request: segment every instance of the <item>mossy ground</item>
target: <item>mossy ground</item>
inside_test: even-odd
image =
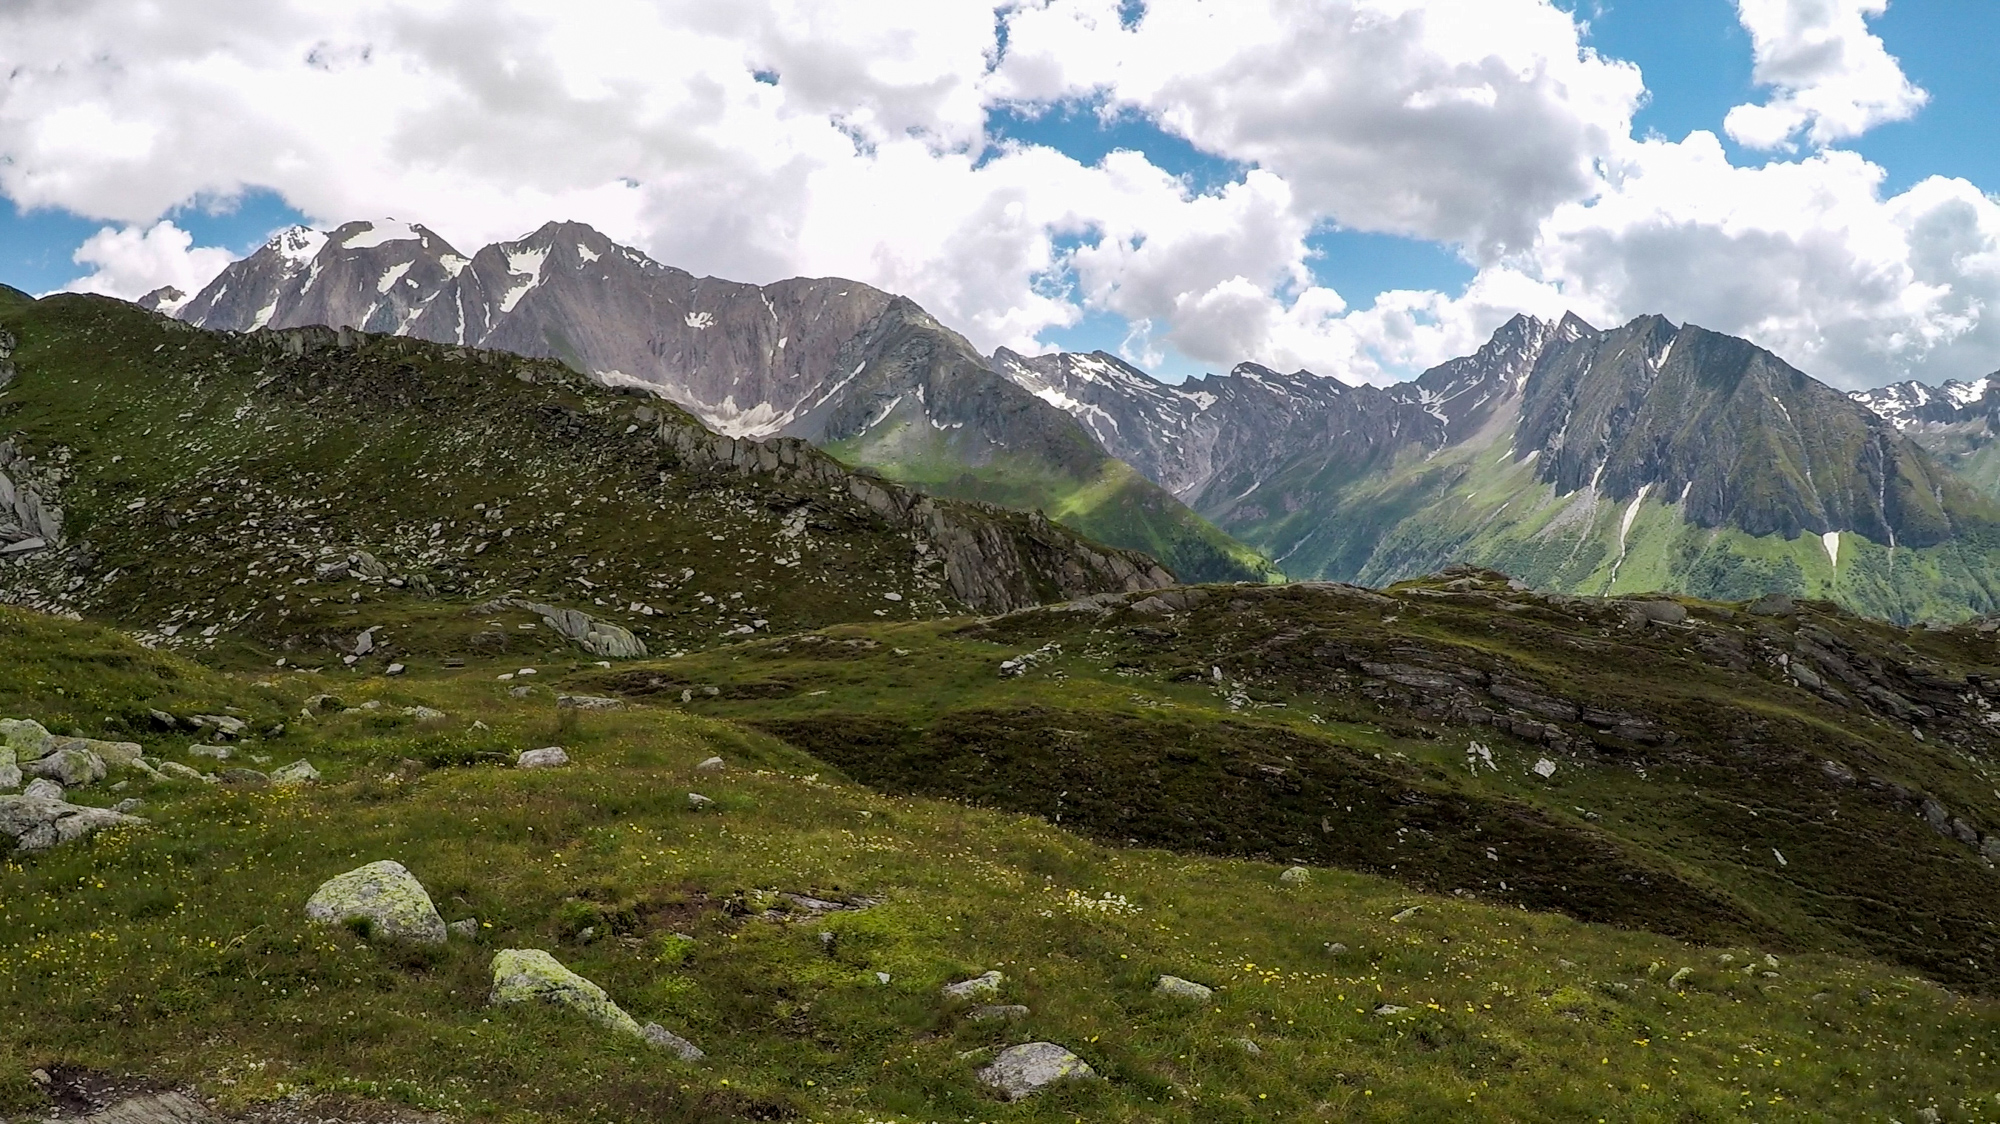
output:
[[[26,1068],[58,1061],[192,1082],[235,1103],[308,1090],[358,1094],[493,1120],[951,1120],[1253,1121],[1314,1119],[1691,1121],[1908,1119],[1933,1104],[1950,1120],[2000,1119],[2000,1059],[1988,1057],[2000,1010],[1889,966],[1809,952],[1766,961],[1762,944],[1707,947],[1483,901],[1423,893],[1391,878],[1319,868],[1302,887],[1280,884],[1280,865],[1093,842],[1041,818],[868,790],[780,740],[670,704],[580,715],[553,708],[554,667],[520,700],[485,667],[405,678],[209,671],[83,625],[0,611],[0,713],[38,715],[56,729],[125,732],[149,707],[240,710],[259,727],[285,716],[289,730],[244,747],[275,762],[306,756],[327,775],[318,788],[283,792],[162,785],[141,790],[152,825],[0,867],[0,1105],[32,1108]],[[1016,637],[923,639],[912,625],[837,632],[846,654],[791,699],[727,703],[777,716],[826,690],[852,713],[905,713],[911,685],[978,696]],[[345,929],[308,926],[301,905],[323,878],[391,856],[422,878],[448,919],[480,918],[481,938],[426,952],[371,945]],[[546,947],[631,1011],[700,1043],[711,1059],[692,1067],[555,1012],[486,1007],[489,958],[498,947]],[[1110,1081],[1006,1107],[982,1093],[970,1074],[992,1047],[1044,1038],[1073,1048]],[[1119,676],[1085,677],[1070,662],[1006,688],[1026,695],[1196,705],[1202,688]],[[1019,1024],[968,1024],[937,987],[991,968],[1009,976],[1004,998],[1033,1008]],[[501,767],[514,750],[553,743],[570,747],[573,768],[529,774]],[[1213,1005],[1193,1009],[1151,992],[1162,972],[1218,987]],[[745,686],[774,680],[760,652],[719,650],[701,676],[735,663]],[[299,720],[304,698],[326,691],[383,709]],[[776,894],[878,903],[813,919]],[[173,760],[187,737],[144,732],[150,751]],[[449,715],[426,724],[398,711],[421,702]],[[693,770],[713,753],[731,763],[721,777]],[[716,809],[690,811],[688,790],[712,796]],[[1383,729],[1382,750],[1413,743]]]

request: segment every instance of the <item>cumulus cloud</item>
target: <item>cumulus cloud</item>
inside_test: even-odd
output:
[[[72,257],[77,264],[93,267],[93,271],[66,286],[67,291],[102,294],[132,301],[167,285],[192,295],[206,285],[235,258],[228,249],[193,247],[193,236],[167,220],[149,226],[104,227],[85,241]]]
[[[186,202],[268,187],[321,224],[393,214],[422,221],[465,249],[572,218],[692,271],[761,282],[799,274],[848,276],[912,296],[982,347],[1034,348],[1042,335],[1098,311],[1130,321],[1134,355],[1176,352],[1220,368],[1244,359],[1358,379],[1391,380],[1469,350],[1515,311],[1557,316],[1569,306],[1605,322],[1654,310],[1744,334],[1848,383],[2000,366],[1995,204],[1968,183],[1936,180],[1884,199],[1881,170],[1829,144],[1922,104],[1866,23],[1881,0],[1739,0],[1771,100],[1731,114],[1731,131],[1747,143],[1810,142],[1816,154],[1752,169],[1732,167],[1713,136],[1640,141],[1630,131],[1645,89],[1636,67],[1594,53],[1579,22],[1547,0],[1149,0],[1138,20],[1117,0],[584,0],[359,0],[339,5],[227,0],[174,8],[142,0],[32,0],[0,7],[0,190],[22,207],[59,207],[115,223],[81,251],[82,287],[125,295],[207,279],[220,260],[159,219]],[[1084,106],[1142,118],[1241,172],[1204,192],[1130,151],[1087,164],[1048,147],[992,140],[989,114]],[[1331,226],[1444,241],[1480,268],[1465,292],[1339,293],[1313,280],[1312,237]]]
[[[1928,94],[1909,81],[1880,38],[1867,31],[1866,19],[1885,13],[1889,0],[1738,0],[1739,21],[1751,35],[1754,55],[1753,81],[1773,89],[1773,97],[1765,103],[1734,106],[1725,119],[1725,129],[1736,142],[1758,149],[1786,148],[1801,131],[1817,147],[1860,135],[1877,124],[1910,118],[1928,101]]]

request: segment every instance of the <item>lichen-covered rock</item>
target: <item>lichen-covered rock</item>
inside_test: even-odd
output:
[[[570,764],[570,759],[563,747],[546,747],[523,752],[517,760],[517,767],[523,769],[536,769],[560,767]]]
[[[0,791],[11,791],[19,788],[23,781],[23,775],[17,763],[15,752],[12,748],[0,747]]]
[[[1156,981],[1155,993],[1174,998],[1190,1000],[1205,1003],[1212,998],[1213,992],[1212,988],[1175,976],[1163,975]]]
[[[447,930],[425,888],[405,867],[395,861],[378,861],[341,875],[321,885],[304,908],[312,921],[328,924],[340,924],[363,918],[371,925],[371,934],[415,943],[438,944],[446,941]]]
[[[642,1035],[649,1045],[671,1052],[683,1061],[692,1062],[705,1058],[705,1052],[690,1042],[666,1030],[657,1023],[648,1023],[642,1029]]]
[[[71,747],[83,749],[97,756],[109,770],[129,768],[143,756],[144,750],[140,744],[131,742],[115,742],[79,737],[58,740],[57,748]]]
[[[50,779],[42,778],[30,782],[22,795],[28,799],[60,802],[66,800],[66,792],[61,784]]]
[[[1011,1021],[1028,1017],[1030,1010],[1026,1005],[1011,1004],[1007,1005],[986,1005],[975,1007],[967,1012],[966,1017],[969,1021],[977,1022],[998,1021]]]
[[[1056,1044],[1045,1042],[1035,1042],[1012,1047],[1001,1052],[992,1064],[978,1072],[979,1079],[1011,1102],[1025,1099],[1060,1081],[1089,1081],[1099,1079],[1094,1070],[1074,1053]]]
[[[632,1018],[612,1001],[601,987],[569,970],[546,951],[531,949],[505,949],[496,954],[492,962],[493,985],[488,1001],[494,1005],[539,1002],[567,1007],[608,1028],[637,1037],[644,1037],[644,1031]]]
[[[219,771],[216,775],[218,783],[229,786],[243,788],[267,788],[271,786],[271,781],[268,775],[260,771],[246,768],[230,768]]]
[[[21,769],[27,775],[46,778],[72,788],[92,784],[104,779],[107,772],[105,763],[89,750],[66,744],[37,759],[27,762]]]
[[[187,752],[190,757],[205,758],[220,761],[229,760],[235,752],[230,747],[202,744],[196,744],[189,747]]]
[[[34,853],[83,838],[100,830],[113,827],[145,824],[144,820],[107,809],[83,807],[66,803],[60,797],[50,798],[43,789],[33,794],[0,797],[0,837],[10,838],[18,851]]]
[[[624,704],[622,700],[613,698],[581,695],[571,695],[563,694],[557,696],[557,705],[559,709],[566,709],[596,711],[620,709]]]
[[[1293,866],[1284,871],[1280,877],[1280,882],[1286,885],[1302,885],[1310,880],[1310,872],[1307,868],[1300,866]]]
[[[977,977],[946,985],[941,990],[948,999],[961,999],[968,1000],[993,998],[999,994],[1005,981],[1004,975],[997,971],[989,971]]]
[[[32,720],[0,719],[0,746],[14,751],[16,763],[24,763],[39,759],[54,749],[56,739],[39,723]]]
[[[165,779],[203,782],[210,780],[207,776],[192,768],[179,762],[166,761],[160,763],[157,767],[158,774]]]
[[[302,759],[273,771],[270,775],[270,782],[277,787],[295,787],[312,784],[320,780],[320,774],[310,762]]]

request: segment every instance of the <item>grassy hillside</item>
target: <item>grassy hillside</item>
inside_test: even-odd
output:
[[[62,508],[62,544],[0,562],[0,599],[117,622],[161,646],[211,650],[243,643],[313,665],[355,654],[358,633],[380,625],[363,666],[378,668],[403,656],[466,657],[473,644],[538,656],[565,646],[530,617],[498,630],[462,609],[507,595],[579,609],[637,634],[655,653],[682,650],[761,630],[789,630],[842,620],[919,617],[1124,586],[1112,571],[1138,573],[1152,567],[1024,514],[961,504],[930,504],[893,488],[854,479],[830,459],[799,444],[728,443],[659,399],[608,391],[549,362],[356,333],[304,332],[233,335],[200,331],[115,301],[77,296],[31,302],[17,296],[0,304],[0,323],[18,337],[18,377],[0,399],[0,432],[28,459],[12,472]],[[457,618],[429,611],[438,602],[459,605]]]
[[[1236,534],[1269,550],[1293,576],[1382,584],[1429,573],[1454,562],[1494,567],[1544,589],[1592,596],[1664,590],[1713,599],[1746,599],[1771,591],[1835,601],[1856,612],[1898,621],[1953,620],[2000,611],[2000,546],[1987,530],[1975,528],[1959,538],[1926,548],[1890,547],[1852,532],[1840,534],[1836,558],[1821,535],[1751,535],[1738,529],[1697,526],[1678,497],[1646,494],[1637,503],[1612,501],[1588,489],[1557,495],[1554,486],[1536,479],[1535,463],[1512,458],[1512,429],[1503,427],[1484,440],[1469,441],[1432,456],[1406,455],[1393,470],[1361,479],[1276,481],[1271,488],[1306,500]]]
[[[1508,906],[1496,894],[1425,894],[1394,878],[1317,868],[1303,885],[1281,882],[1280,865],[1089,841],[1044,818],[869,791],[779,741],[672,703],[561,718],[545,681],[518,699],[485,668],[399,680],[215,673],[92,628],[0,609],[0,714],[38,716],[51,727],[138,737],[158,759],[183,760],[187,738],[148,727],[143,708],[242,712],[257,730],[285,718],[287,730],[243,744],[245,755],[318,763],[324,782],[298,791],[134,782],[124,793],[82,790],[86,802],[138,793],[151,824],[0,866],[0,1113],[39,1110],[30,1067],[129,1073],[203,1090],[228,1111],[283,1097],[420,1106],[466,1120],[1239,1121],[1326,1119],[1550,1121],[1908,1119],[1933,1106],[1951,1121],[2000,1116],[1985,1045],[2000,1021],[1992,1000],[1955,995],[1900,968],[1745,940],[1705,946]],[[1107,633],[994,688],[996,656],[1040,648],[1056,616],[1037,614],[984,626],[878,625],[795,642],[823,656],[796,666],[764,646],[718,655],[697,673],[728,691],[706,707],[744,709],[745,690],[790,669],[797,688],[757,713],[806,716],[814,705],[887,717],[912,706],[892,685],[922,674],[947,704],[1027,688],[1061,708],[1155,707],[1191,718],[1229,703],[1127,661],[1102,671]],[[420,952],[306,924],[300,905],[322,879],[378,857],[398,859],[424,880],[448,920],[479,918],[478,938]],[[708,1050],[705,1062],[684,1064],[552,1011],[486,1006],[488,959],[501,947],[546,947],[643,1020],[656,1020]],[[972,1074],[999,1046],[1035,1039],[1067,1044],[1108,1079],[1007,1107],[982,1091]],[[1022,1022],[973,1022],[937,988],[992,968],[1008,977],[1000,1000],[1030,1007]],[[501,767],[520,747],[564,743],[577,764],[536,774]],[[1420,769],[1423,737],[1384,726],[1368,750]],[[1216,987],[1206,1005],[1153,994],[1163,972]],[[1267,726],[1319,727],[1251,700],[1238,718]],[[813,916],[783,892],[862,906]],[[730,763],[719,777],[693,769],[712,753]],[[331,687],[344,705],[300,710]],[[400,712],[418,703],[446,713],[426,721]],[[1561,803],[1586,797],[1560,773]],[[717,802],[692,812],[690,789]]]
[[[1186,508],[1123,461],[1094,454],[1077,460],[1088,467],[1076,474],[1051,461],[1024,457],[996,457],[983,464],[970,465],[947,449],[938,434],[920,420],[880,426],[861,436],[828,446],[828,451],[846,462],[866,465],[889,478],[931,494],[1021,509],[1036,509],[1085,536],[1145,552],[1164,561],[1185,581],[1282,581],[1284,576],[1263,555],[1235,540]]]

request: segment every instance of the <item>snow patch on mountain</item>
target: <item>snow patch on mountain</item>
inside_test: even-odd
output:
[[[394,266],[384,273],[377,285],[377,292],[384,295],[388,294],[392,288],[408,274],[415,263],[410,261]]]
[[[347,237],[341,244],[343,249],[356,250],[374,248],[390,242],[405,241],[422,241],[422,233],[411,224],[388,220],[380,223],[366,223],[364,229]]]

